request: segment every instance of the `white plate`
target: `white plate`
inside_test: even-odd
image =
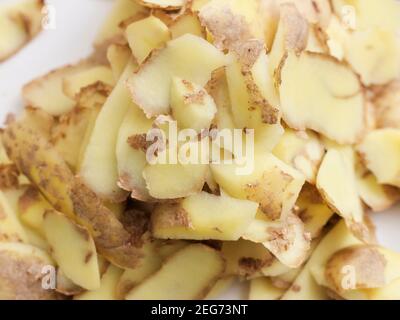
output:
[[[109,0],[48,0],[48,4],[52,5],[55,10],[55,19],[56,25],[55,29],[46,30],[42,33],[15,56],[0,65],[0,119],[4,120],[7,113],[12,112],[18,112],[23,106],[20,91],[23,84],[40,75],[60,66],[74,62],[91,54],[93,40],[113,1]],[[377,233],[379,241],[383,245],[400,252],[400,205],[395,208],[381,213],[371,215],[377,226]],[[238,298],[244,296],[237,288],[223,295],[224,298]],[[0,4],[11,2],[13,0],[0,0]]]

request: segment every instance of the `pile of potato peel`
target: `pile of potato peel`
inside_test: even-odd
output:
[[[1,132],[0,173],[0,299],[212,299],[227,291],[236,280],[248,284],[248,298],[257,300],[326,299],[400,299],[400,254],[380,246],[376,241],[374,225],[367,214],[394,207],[400,196],[400,3],[394,0],[114,0],[113,7],[94,41],[92,55],[33,80],[21,89],[26,106],[21,115],[9,115]],[[193,129],[198,134],[192,143],[201,144],[207,129],[254,131],[254,168],[249,174],[237,175],[237,163],[216,163],[210,155],[206,164],[153,164],[146,155],[149,148],[145,134],[156,127],[168,135],[169,125],[175,120],[180,130]],[[25,0],[0,9],[0,61],[10,57],[39,33],[44,1]],[[236,149],[225,143],[217,150],[235,158]],[[42,286],[54,268],[54,288]],[[163,153],[172,148],[171,141],[165,140]]]

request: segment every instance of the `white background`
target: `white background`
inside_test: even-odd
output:
[[[4,120],[6,114],[10,112],[18,112],[23,106],[20,91],[23,84],[40,75],[60,66],[74,62],[89,55],[92,49],[92,42],[98,29],[112,5],[113,0],[49,0],[48,3],[54,6],[56,15],[56,28],[52,30],[45,30],[17,54],[0,65],[0,121]],[[400,206],[385,212],[371,215],[377,226],[378,238],[381,244],[400,252]],[[18,0],[0,0],[1,5]]]

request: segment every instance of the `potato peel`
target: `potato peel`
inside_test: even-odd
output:
[[[44,0],[26,0],[13,5],[0,6],[0,62],[1,62],[9,58],[20,50],[36,36],[37,36],[42,29],[42,22],[43,18],[42,13],[45,4]]]
[[[362,299],[399,299],[400,255],[377,244],[375,228],[367,212],[388,209],[400,199],[399,58],[400,4],[392,0],[115,0],[94,41],[94,51],[88,58],[52,71],[24,85],[22,94],[26,107],[20,116],[8,115],[0,139],[0,299],[49,299],[70,298],[78,300],[153,299],[214,299],[230,288],[235,280],[249,283],[249,299],[289,300]],[[48,11],[42,0],[22,0],[19,4],[0,7],[0,62],[15,53],[37,35],[42,26],[42,15]],[[42,280],[57,280],[52,291],[44,291]],[[44,264],[49,274],[39,273]]]
[[[281,107],[283,118],[289,126],[298,130],[312,129],[340,143],[354,143],[360,140],[364,133],[365,125],[365,100],[359,80],[355,73],[345,65],[330,56],[316,53],[304,52],[299,56],[289,53],[280,72],[280,84],[279,89],[281,101]],[[306,72],[309,80],[301,85],[301,79]],[[299,86],[303,87],[299,91]]]
[[[212,71],[226,64],[226,59],[223,54],[205,40],[190,34],[186,34],[169,42],[164,49],[156,50],[146,59],[136,72],[136,73],[129,78],[127,84],[130,90],[132,98],[143,110],[148,117],[156,116],[162,114],[167,114],[169,111],[169,95],[170,83],[173,76],[177,76],[189,81],[191,81],[201,86],[205,85],[211,76]],[[187,56],[183,53],[190,48],[195,51],[196,55]],[[186,65],[185,61],[189,62]]]
[[[137,2],[146,7],[153,9],[160,9],[167,10],[167,11],[180,9],[185,3],[185,0],[136,0]]]
[[[15,161],[18,167],[43,193],[52,205],[73,219],[77,219],[88,227],[95,239],[96,245],[101,253],[113,259],[116,263],[120,261],[121,265],[131,266],[136,264],[141,255],[138,249],[129,244],[130,235],[115,217],[113,213],[103,206],[99,198],[76,177],[72,173],[61,157],[45,139],[37,132],[18,123],[13,123],[7,129],[3,137],[3,142],[11,159]],[[44,167],[37,166],[37,163],[46,163]],[[15,143],[14,136],[18,136],[19,143]]]

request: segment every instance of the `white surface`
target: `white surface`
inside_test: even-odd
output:
[[[56,10],[56,29],[44,31],[26,47],[13,57],[0,65],[0,119],[4,119],[7,112],[16,112],[23,106],[20,91],[23,84],[40,75],[60,66],[74,62],[90,54],[93,40],[99,27],[112,4],[112,0],[49,0],[49,4],[53,5]],[[386,246],[400,252],[400,205],[390,211],[372,215],[373,219],[376,223],[379,242]],[[12,2],[12,0],[0,0],[0,4]]]

